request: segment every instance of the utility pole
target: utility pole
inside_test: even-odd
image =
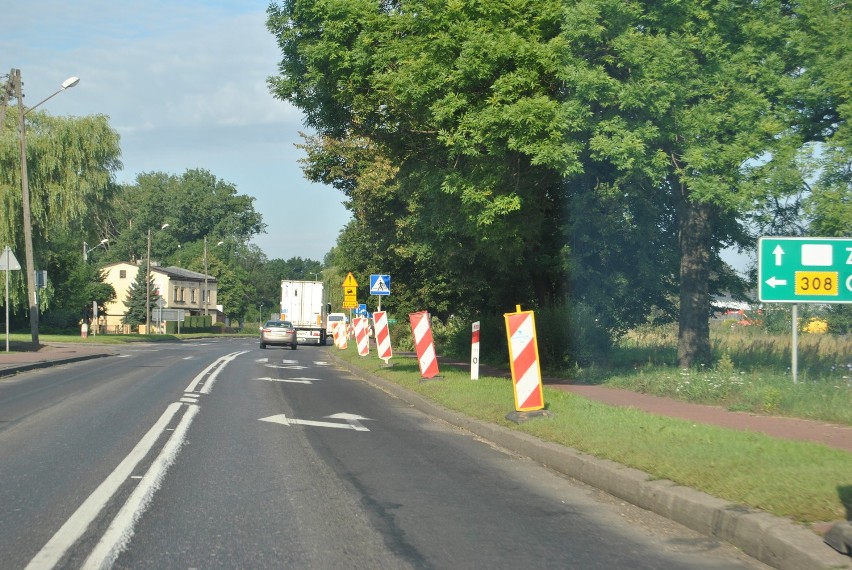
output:
[[[207,237],[205,234],[204,239],[204,316],[208,315],[208,300],[209,296],[208,281],[207,251]]]
[[[24,237],[25,243],[25,254],[26,276],[32,345],[37,349],[39,345],[39,316],[36,292],[34,259],[32,237],[32,230],[26,154],[25,113],[26,112],[23,101],[21,74],[19,69],[13,69],[13,81],[18,102],[20,139],[22,200]]]

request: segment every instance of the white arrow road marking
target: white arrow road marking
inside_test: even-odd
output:
[[[772,253],[775,257],[775,265],[778,266],[782,265],[782,258],[785,252],[784,251],[780,244],[775,247]]]
[[[277,382],[294,383],[308,384],[312,384],[312,381],[317,380],[312,378],[291,378],[287,379],[266,377],[261,377],[256,380],[261,380]]]
[[[259,358],[261,359],[256,359],[256,362],[260,363],[264,363],[268,362],[268,358]]]
[[[317,366],[328,366],[329,364],[328,362],[322,361],[314,361],[313,364]]]
[[[272,423],[278,423],[286,426],[295,425],[303,425],[344,429],[351,429],[357,431],[369,431],[369,429],[360,424],[360,420],[370,420],[366,418],[352,414],[341,413],[326,417],[330,419],[344,419],[348,423],[330,422],[326,422],[289,418],[283,414],[276,415],[265,418],[260,418],[259,421],[264,421]]]
[[[286,359],[282,359],[281,363],[284,364],[289,365],[293,365],[298,364],[300,363],[296,360]]]
[[[294,365],[282,365],[266,364],[265,366],[267,367],[281,369],[301,370],[307,368],[306,366]]]
[[[787,285],[787,280],[777,279],[777,278],[773,276],[766,280],[767,284],[773,288],[777,285]]]

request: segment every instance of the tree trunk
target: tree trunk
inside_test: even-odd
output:
[[[711,354],[709,332],[709,314],[710,308],[709,289],[712,225],[712,205],[696,203],[686,199],[679,206],[679,238],[681,258],[680,267],[680,301],[678,343],[678,363],[681,368],[688,368],[698,364],[711,364]]]

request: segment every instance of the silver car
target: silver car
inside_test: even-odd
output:
[[[264,349],[269,345],[289,345],[292,350],[296,350],[298,346],[297,333],[291,322],[287,321],[272,320],[266,322],[261,329],[260,340],[260,348]]]

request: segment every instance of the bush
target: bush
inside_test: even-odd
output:
[[[71,334],[80,332],[81,324],[81,312],[68,309],[54,309],[43,314],[39,320],[39,330],[46,334]]]

